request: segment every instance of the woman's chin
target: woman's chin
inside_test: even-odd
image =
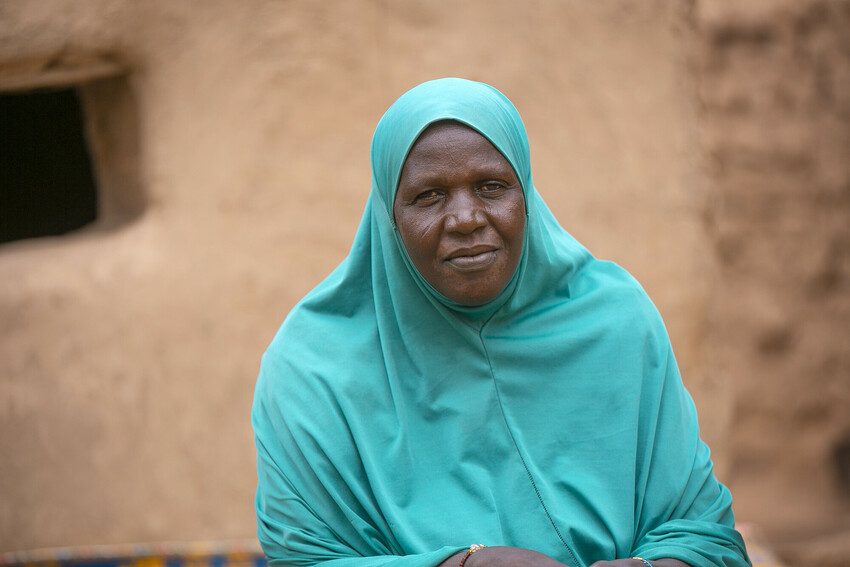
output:
[[[450,300],[460,305],[467,307],[477,307],[487,304],[498,296],[502,288],[494,290],[492,286],[476,286],[468,288],[445,290],[438,290]]]

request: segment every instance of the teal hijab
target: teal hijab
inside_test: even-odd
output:
[[[473,543],[530,548],[574,567],[629,556],[677,558],[692,565],[748,565],[743,542],[734,528],[730,494],[714,477],[707,447],[700,441],[694,404],[683,387],[661,318],[639,285],[621,267],[595,259],[559,225],[533,186],[525,128],[513,104],[492,86],[459,79],[442,79],[421,84],[398,98],[379,122],[372,143],[372,189],[350,253],[340,266],[293,308],[262,359],[252,416],[258,455],[257,521],[260,541],[272,566],[297,565],[430,567]],[[400,172],[411,146],[428,125],[443,120],[455,120],[481,133],[511,162],[524,188],[527,218],[524,248],[516,273],[498,297],[483,306],[463,307],[440,295],[412,266],[393,222],[392,205]]]

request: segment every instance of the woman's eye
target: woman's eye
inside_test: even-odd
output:
[[[435,190],[428,190],[430,191],[425,191],[417,195],[414,201],[417,204],[424,205],[431,204],[437,201],[440,197],[439,193]]]
[[[504,186],[501,184],[493,182],[495,183],[487,183],[481,186],[480,191],[484,196],[490,196],[497,195],[504,191]]]

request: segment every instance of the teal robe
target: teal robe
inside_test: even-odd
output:
[[[321,564],[330,567],[431,567],[473,543],[531,548],[575,567],[601,560],[633,556],[678,558],[694,566],[749,564],[742,539],[734,529],[730,493],[714,477],[708,449],[700,439],[695,407],[682,382],[662,320],[640,285],[619,266],[596,259],[559,225],[533,186],[526,133],[515,107],[493,87],[459,79],[426,82],[403,95],[381,119],[372,142],[372,190],[348,258],[292,310],[262,359],[252,416],[258,454],[257,518],[259,539],[272,566]],[[403,162],[414,141],[430,123],[448,119],[464,123],[484,135],[510,161],[523,185],[527,218],[523,255],[511,281],[496,299],[480,307],[457,306],[430,286],[412,265],[392,220],[392,202]]]

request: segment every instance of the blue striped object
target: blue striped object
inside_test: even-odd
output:
[[[210,542],[110,545],[54,548],[15,552],[0,553],[0,566],[29,567],[267,567],[267,561],[256,541],[248,542]]]

